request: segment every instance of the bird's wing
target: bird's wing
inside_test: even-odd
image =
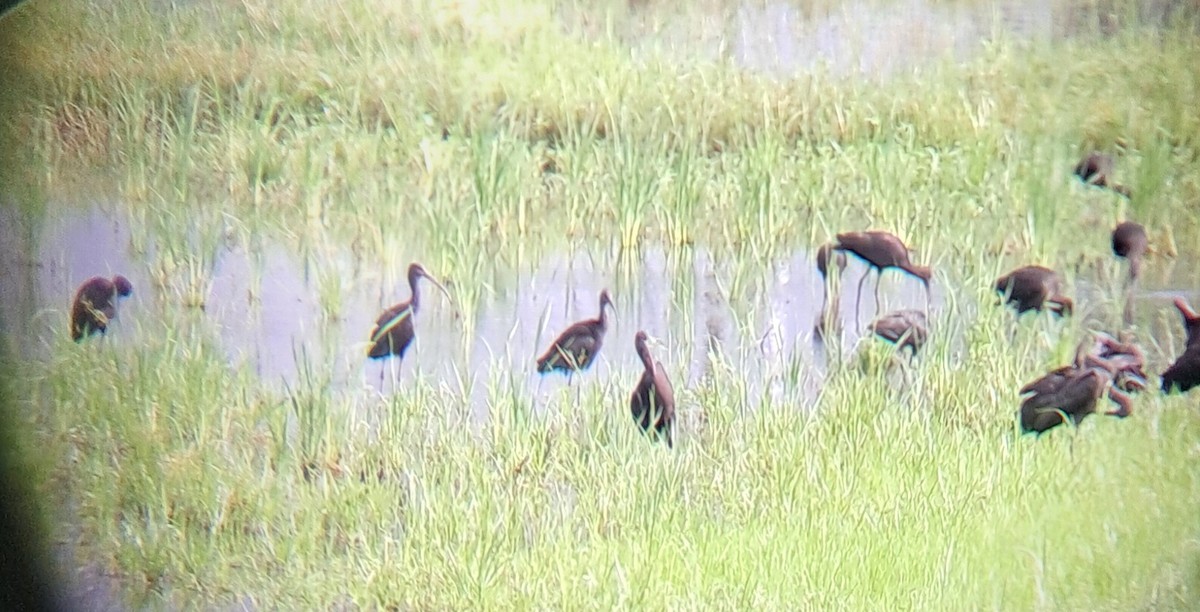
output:
[[[412,309],[406,305],[403,307],[390,309],[382,314],[377,321],[370,338],[370,342],[376,343],[394,329],[412,316]]]

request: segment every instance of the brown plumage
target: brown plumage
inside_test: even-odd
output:
[[[638,331],[635,337],[635,348],[644,367],[644,372],[630,399],[631,414],[634,421],[646,434],[653,432],[652,438],[664,437],[669,448],[673,443],[674,404],[673,389],[662,364],[653,360],[647,346],[648,335],[643,331]]]
[[[1104,414],[1123,418],[1132,414],[1132,401],[1124,390],[1145,389],[1142,352],[1129,339],[1117,340],[1105,334],[1099,334],[1090,345],[1082,343],[1077,350],[1074,364],[1058,368],[1021,388],[1020,393],[1025,397],[1020,408],[1020,420],[1023,431],[1041,433],[1064,422],[1064,416],[1076,425],[1096,410],[1096,402],[1106,391],[1109,399],[1119,407]]]
[[[77,342],[94,333],[105,334],[108,322],[116,317],[116,304],[119,297],[127,297],[132,294],[133,288],[129,280],[121,275],[116,275],[111,280],[99,276],[88,279],[78,288],[72,305],[71,316],[71,336]]]
[[[1183,298],[1176,298],[1174,302],[1183,319],[1186,337],[1184,351],[1161,375],[1161,388],[1164,393],[1169,393],[1176,389],[1182,392],[1186,392],[1200,384],[1200,316],[1187,303]]]
[[[1107,188],[1127,198],[1131,197],[1131,192],[1129,188],[1123,185],[1113,182],[1111,176],[1115,167],[1114,159],[1110,155],[1096,151],[1092,151],[1086,155],[1078,162],[1073,171],[1074,175],[1085,184]]]
[[[1023,395],[1029,394],[1020,406],[1020,420],[1023,431],[1041,433],[1065,422],[1064,415],[1072,424],[1077,425],[1087,416],[1095,411],[1098,399],[1107,391],[1110,399],[1119,407],[1104,414],[1123,418],[1132,414],[1132,402],[1128,395],[1111,385],[1112,379],[1105,369],[1097,367],[1083,367],[1076,365],[1057,369],[1020,389]]]
[[[1061,280],[1056,272],[1041,266],[1025,266],[1016,269],[998,278],[995,284],[995,290],[1003,296],[1007,296],[1007,303],[1013,306],[1019,314],[1032,310],[1040,311],[1045,308],[1060,315],[1072,314],[1074,302],[1061,294]]]
[[[413,319],[419,309],[420,302],[419,279],[426,278],[448,296],[447,290],[418,263],[412,263],[407,274],[411,295],[410,301],[399,303],[385,310],[378,318],[370,336],[371,345],[367,356],[372,359],[381,359],[394,355],[402,359],[413,339],[415,334]]]
[[[612,309],[613,305],[606,289],[600,293],[600,312],[597,318],[578,322],[570,326],[555,339],[551,346],[537,361],[538,373],[545,373],[555,370],[570,374],[588,368],[595,359],[602,345],[607,326],[607,307]]]
[[[1161,374],[1161,388],[1164,393],[1169,393],[1175,390],[1186,392],[1200,384],[1200,345],[1193,345],[1186,348],[1184,352]]]
[[[837,235],[836,249],[849,252],[858,256],[881,275],[886,268],[897,268],[914,276],[922,282],[926,289],[927,303],[929,300],[929,283],[932,277],[931,267],[920,266],[911,262],[907,246],[897,236],[884,231],[845,232]],[[856,299],[856,325],[859,314],[862,286],[867,276],[865,274],[860,281]],[[877,310],[879,302],[879,278],[877,277],[875,298]]]
[[[1129,263],[1129,271],[1125,286],[1125,302],[1123,314],[1123,320],[1126,325],[1132,325],[1134,317],[1134,309],[1133,290],[1140,273],[1143,259],[1148,247],[1148,238],[1144,227],[1136,222],[1126,221],[1117,225],[1112,232],[1112,247],[1114,254],[1118,257],[1126,259]]]
[[[1190,347],[1200,342],[1200,314],[1193,310],[1183,298],[1176,298],[1173,303],[1182,316],[1186,337],[1185,346]]]
[[[1145,355],[1128,334],[1122,333],[1120,340],[1106,334],[1097,334],[1093,348],[1087,360],[1089,365],[1102,367],[1109,372],[1117,388],[1129,392],[1140,391],[1146,389]]]
[[[928,335],[927,318],[923,311],[912,309],[906,309],[892,312],[875,320],[870,326],[870,330],[877,336],[902,348],[909,348],[914,355],[925,343]]]
[[[840,329],[840,323],[837,312],[838,308],[838,297],[835,293],[831,299],[829,287],[828,267],[831,260],[839,271],[839,278],[846,265],[846,257],[845,252],[837,249],[835,243],[826,243],[819,248],[816,254],[816,265],[822,279],[822,292],[823,298],[818,321],[814,328],[814,336],[820,340],[829,334],[836,334]]]

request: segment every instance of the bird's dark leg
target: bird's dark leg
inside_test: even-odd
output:
[[[877,276],[875,291],[875,311],[873,315],[874,317],[878,317],[880,313],[880,288],[882,276],[882,270]]]
[[[857,330],[860,324],[860,316],[861,294],[864,282],[871,271],[871,268],[867,268],[860,279],[856,296],[856,306],[855,311],[856,315],[855,322],[855,329]]]

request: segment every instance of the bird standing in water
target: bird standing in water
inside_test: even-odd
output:
[[[129,280],[121,275],[116,275],[110,279],[97,276],[87,280],[78,288],[72,305],[71,316],[71,338],[77,342],[94,333],[105,334],[109,322],[117,316],[116,305],[119,298],[128,297],[133,293],[133,287]]]
[[[839,300],[838,287],[833,288],[835,292],[831,295],[830,288],[831,280],[828,274],[828,269],[831,262],[837,267],[839,279],[846,266],[846,257],[845,252],[837,249],[835,243],[826,243],[817,250],[816,257],[816,264],[822,280],[822,290],[823,298],[818,321],[814,327],[814,337],[823,340],[828,334],[837,334],[840,330],[840,322],[838,318]]]
[[[673,389],[662,363],[653,360],[647,345],[648,335],[643,331],[638,331],[635,337],[635,347],[638,355],[644,366],[644,372],[630,399],[631,414],[634,421],[645,434],[652,435],[652,439],[664,437],[669,448],[673,445],[674,404]]]
[[[925,285],[927,305],[930,300],[929,291],[929,283],[932,276],[932,268],[913,264],[910,260],[908,247],[897,237],[886,231],[863,231],[838,234],[835,249],[856,254],[878,272],[875,294],[877,311],[879,306],[879,286],[882,273],[886,268],[897,268],[918,278]],[[865,273],[858,286],[856,301],[856,326],[858,326],[862,286],[866,279]]]
[[[537,359],[537,369],[539,373],[547,373],[553,371],[561,371],[569,375],[588,368],[592,364],[601,348],[607,327],[607,308],[614,308],[607,290],[602,290],[599,300],[599,314],[597,318],[580,321],[570,326],[557,337],[547,351]]]
[[[419,280],[423,278],[431,282],[449,298],[447,290],[418,263],[412,263],[408,269],[407,275],[411,296],[410,300],[396,304],[385,310],[378,318],[370,334],[368,355],[369,359],[382,359],[395,356],[401,359],[411,344],[415,334],[413,318],[419,310],[420,302]],[[382,388],[383,369],[380,375]]]
[[[1125,259],[1129,262],[1129,273],[1124,287],[1125,301],[1123,313],[1123,319],[1126,326],[1132,325],[1134,316],[1133,295],[1136,282],[1140,275],[1143,258],[1148,248],[1148,238],[1145,228],[1139,224],[1128,220],[1117,225],[1112,232],[1112,250],[1116,256]]]

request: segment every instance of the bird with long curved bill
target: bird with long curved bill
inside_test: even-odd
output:
[[[395,356],[402,359],[415,337],[413,319],[420,307],[420,293],[418,281],[423,278],[430,282],[449,297],[449,292],[418,263],[412,263],[409,268],[407,275],[411,298],[407,301],[396,304],[388,308],[379,316],[369,336],[370,347],[368,351],[368,358],[377,360]],[[383,369],[380,370],[380,383],[382,389]]]
[[[675,414],[673,388],[663,365],[652,358],[647,344],[650,339],[646,332],[640,330],[635,336],[635,349],[645,369],[630,398],[630,407],[632,418],[639,428],[653,440],[664,438],[669,448],[673,446],[673,430]]]
[[[537,371],[542,374],[557,371],[570,375],[589,368],[595,359],[602,346],[608,322],[606,309],[614,308],[607,290],[602,290],[599,300],[599,314],[597,318],[580,321],[571,325],[558,336],[544,354],[537,359]]]
[[[897,268],[919,279],[926,289],[926,311],[931,300],[929,285],[932,277],[932,269],[927,266],[916,265],[910,260],[909,249],[897,236],[885,231],[871,230],[873,231],[851,232],[838,234],[835,249],[855,254],[877,272],[875,294],[877,312],[879,308],[879,287],[882,274],[887,268]],[[859,282],[856,298],[856,316],[855,325],[859,326],[861,295],[862,288],[867,276],[865,273]]]

